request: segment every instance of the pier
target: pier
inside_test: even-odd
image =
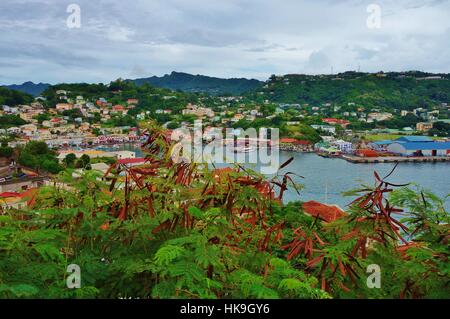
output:
[[[400,163],[404,162],[413,163],[431,163],[446,162],[450,162],[450,157],[443,156],[437,157],[438,156],[408,157],[398,156],[376,157],[360,157],[352,155],[342,155],[341,158],[349,162],[354,163],[368,164],[379,163]]]

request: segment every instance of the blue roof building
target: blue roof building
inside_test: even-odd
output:
[[[450,142],[419,141],[416,142],[412,141],[395,141],[387,147],[388,151],[399,155],[406,156],[450,156]]]
[[[397,139],[393,142],[433,142],[433,141],[430,137],[424,136],[404,136],[402,137]]]

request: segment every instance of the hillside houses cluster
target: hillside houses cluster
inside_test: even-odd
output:
[[[116,142],[133,142],[138,140],[137,132],[137,128],[129,126],[106,128],[102,127],[102,122],[106,122],[114,115],[126,115],[129,110],[134,108],[139,103],[138,99],[128,99],[125,105],[113,105],[104,98],[97,99],[95,103],[89,102],[82,96],[77,96],[73,99],[66,97],[70,92],[60,90],[57,91],[58,101],[53,108],[45,109],[42,103],[43,98],[39,97],[29,105],[20,105],[12,107],[7,105],[3,105],[0,110],[0,115],[12,115],[17,116],[27,123],[23,125],[9,127],[0,130],[0,135],[15,135],[16,139],[8,144],[13,147],[32,141],[45,141],[49,146],[54,148],[72,146],[77,146],[91,144],[105,144]],[[80,117],[70,118],[65,111],[79,110]],[[87,121],[86,119],[98,117],[100,121]],[[37,116],[45,114],[45,119],[40,121]]]

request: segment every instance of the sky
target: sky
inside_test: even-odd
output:
[[[327,74],[355,70],[366,72],[419,70],[440,73],[450,73],[450,0],[309,0],[115,0],[0,0],[0,84],[21,83],[27,81],[52,83],[71,82],[109,82],[118,78],[135,78],[164,75],[176,71],[228,78],[243,77],[265,80],[272,74]],[[75,5],[79,12],[68,5]]]

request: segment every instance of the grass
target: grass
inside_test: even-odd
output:
[[[381,133],[379,134],[375,134],[365,135],[364,138],[367,141],[372,142],[388,140],[394,140],[403,136],[407,136],[408,135],[392,134],[385,133]],[[436,140],[441,139],[438,137],[430,137],[434,140]],[[421,135],[419,134],[413,134],[416,135]]]
[[[394,140],[403,136],[404,135],[394,134],[375,134],[371,135],[368,135],[364,136],[365,140],[372,142],[387,140]]]

